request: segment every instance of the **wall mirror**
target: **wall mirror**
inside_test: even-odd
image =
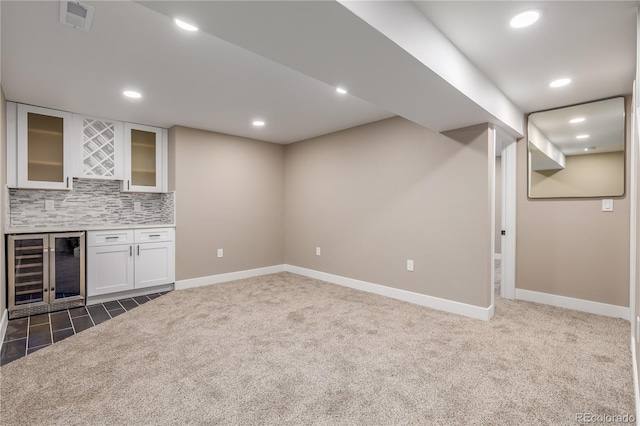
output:
[[[625,175],[625,108],[623,96],[609,99],[529,114],[528,125],[528,170],[529,198],[535,198],[615,197],[624,195]]]

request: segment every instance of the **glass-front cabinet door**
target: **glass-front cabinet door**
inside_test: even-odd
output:
[[[72,151],[70,144],[72,129],[72,114],[67,112],[54,110],[29,105],[17,104],[17,156],[18,160],[17,171],[18,186],[22,188],[53,189],[71,189],[72,185],[71,172],[72,167],[70,159]]]
[[[125,123],[125,172],[124,191],[141,192],[163,192],[164,173],[166,160],[162,154],[166,151],[165,147],[166,141],[166,130],[159,128],[128,123]]]
[[[48,275],[49,269],[47,252],[48,248],[48,235],[27,235],[25,236],[9,236],[8,241],[8,247],[9,309],[14,308],[18,309],[30,305],[48,303]]]
[[[79,150],[81,157],[79,166],[82,177],[123,180],[124,176],[124,158],[123,123],[118,121],[100,119],[74,114],[75,134],[80,136],[80,145]]]
[[[78,298],[83,299],[85,294],[85,267],[84,252],[85,236],[83,232],[76,232],[72,233],[54,234],[49,235],[49,255],[50,267],[49,296],[51,304],[61,299]]]

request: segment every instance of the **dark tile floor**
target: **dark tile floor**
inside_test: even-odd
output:
[[[166,294],[166,292],[157,293],[98,304],[31,316],[17,319],[9,320],[0,355],[0,365],[4,365],[14,360],[22,357],[110,319],[162,295]]]

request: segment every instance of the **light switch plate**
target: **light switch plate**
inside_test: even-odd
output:
[[[142,210],[141,206],[141,202],[137,201],[135,202],[134,203],[134,212],[141,212]]]
[[[45,210],[54,210],[54,200],[45,200]]]
[[[316,255],[319,256],[321,255],[321,249],[320,247],[316,247]]]
[[[603,199],[602,202],[602,211],[605,212],[612,212],[614,211],[613,204],[613,199]]]
[[[218,258],[222,258],[223,256],[223,250],[224,249],[221,248],[217,249],[217,256]]]

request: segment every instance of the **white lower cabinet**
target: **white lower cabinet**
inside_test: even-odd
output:
[[[133,250],[132,245],[115,245],[111,246],[87,247],[87,296],[99,295],[130,290],[134,290],[134,263],[132,253]]]
[[[158,243],[145,243],[137,244],[137,253],[135,265],[135,288],[142,288],[155,286],[174,282],[174,242],[160,242]]]
[[[101,231],[89,231],[87,241],[87,297],[96,296],[174,283],[175,279],[175,255],[174,228],[154,228],[152,229]]]

